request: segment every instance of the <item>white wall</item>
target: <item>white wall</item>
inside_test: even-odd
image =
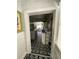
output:
[[[17,59],[23,59],[24,55],[25,57],[26,52],[26,48],[25,39],[25,34],[24,36],[25,32],[24,31],[22,32],[17,33]],[[17,0],[17,10],[21,12],[22,14],[23,12],[21,5],[21,0]],[[23,19],[22,18],[22,20],[23,20]]]
[[[60,45],[61,41],[60,43],[61,39],[60,36],[61,38],[61,32],[60,34],[61,29],[60,22],[60,7],[59,6],[55,8],[57,9],[54,11],[54,14],[53,23],[54,21],[53,25],[54,33],[53,31],[54,37],[52,42],[53,42],[52,46],[53,50],[52,48],[51,53],[53,59],[56,59],[57,55],[58,57],[59,51],[59,49],[61,53],[61,43]],[[57,51],[56,52],[56,50],[57,50]]]
[[[26,9],[27,12],[32,11],[36,11],[48,9],[52,9],[55,8],[56,4],[56,2],[52,0],[23,0],[23,4],[22,5],[25,11]]]
[[[22,8],[21,5],[21,3],[22,5],[21,0],[17,0],[17,11],[18,9],[21,13],[22,12]]]
[[[58,39],[56,43],[58,47],[60,50],[61,52],[61,26],[59,26],[59,28]]]
[[[26,50],[25,39],[24,32],[20,32],[22,33],[18,33],[17,36],[17,59],[23,59],[24,55],[26,54]]]
[[[58,6],[56,10],[56,23],[55,21],[56,25],[55,28],[56,32],[56,36],[55,43],[58,47],[60,50],[61,52],[61,25],[60,21],[61,23],[60,16],[60,6]]]

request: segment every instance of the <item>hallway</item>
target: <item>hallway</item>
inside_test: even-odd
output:
[[[42,42],[37,41],[33,41],[35,42],[32,42],[32,51],[30,52],[43,55],[49,56],[51,51],[51,47],[48,45],[43,45]]]
[[[46,14],[36,15],[30,16],[30,25],[31,39],[31,51],[32,49],[31,53],[39,54],[49,56],[51,51],[51,45],[52,31],[52,17],[53,17],[52,13],[50,14]]]
[[[17,10],[21,13],[22,19],[21,18],[22,22],[22,24],[21,28],[22,26],[22,31],[17,33],[19,34],[16,36],[18,36],[17,41],[18,39],[18,47],[17,52],[18,50],[17,54],[18,52],[17,56],[17,59],[53,59],[54,54],[53,56],[54,51],[53,44],[57,44],[55,43],[57,32],[56,28],[57,30],[58,15],[57,16],[58,12],[57,13],[58,9],[58,3],[56,1],[52,0],[18,0],[18,6]]]
[[[52,33],[52,23],[53,17],[53,13],[48,13],[50,14],[43,14],[37,15],[39,14],[30,16],[30,20],[29,18],[30,23],[30,27],[31,39],[31,53],[27,55],[29,56],[25,55],[27,56],[24,58],[29,59],[33,59],[31,58],[40,59],[50,59],[51,57],[50,58],[51,52],[51,47]]]

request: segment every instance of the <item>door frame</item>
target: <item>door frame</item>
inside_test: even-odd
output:
[[[25,25],[25,33],[26,43],[26,47],[27,53],[31,53],[31,42],[30,29],[30,23],[29,19],[30,21],[29,16],[34,15],[44,14],[53,13],[54,14],[53,17],[53,21],[52,24],[53,22],[52,26],[53,24],[52,29],[52,43],[51,48],[52,48],[51,54],[52,58],[54,53],[52,51],[54,50],[53,47],[54,49],[55,39],[55,34],[56,30],[55,32],[56,19],[56,9],[47,10],[49,9],[45,10],[41,10],[37,11],[24,11],[24,15]]]

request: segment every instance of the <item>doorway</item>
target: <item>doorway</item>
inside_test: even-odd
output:
[[[51,48],[52,38],[52,29],[53,17],[53,13],[49,13],[47,14],[33,15],[29,16],[30,26],[31,42],[31,53],[40,54],[41,55],[50,56],[51,52]]]

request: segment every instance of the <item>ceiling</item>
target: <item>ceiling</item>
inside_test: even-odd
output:
[[[52,13],[48,14],[36,15],[30,16],[30,22],[45,22],[49,20],[50,20],[51,16],[53,17],[53,14]]]

